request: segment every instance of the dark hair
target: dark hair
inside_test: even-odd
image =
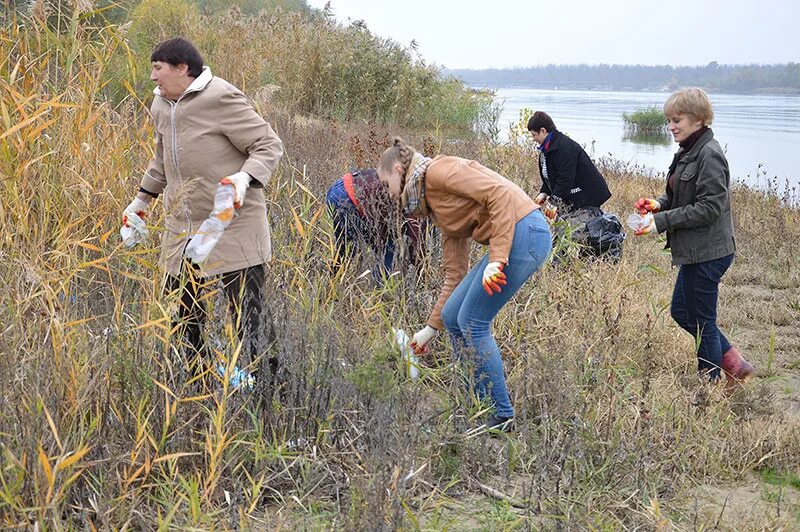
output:
[[[185,63],[188,67],[188,72],[191,77],[198,77],[202,72],[203,64],[203,60],[201,55],[197,48],[187,39],[179,36],[164,41],[157,45],[153,51],[150,58],[150,62],[159,61],[175,66]]]
[[[557,128],[556,127],[551,117],[547,113],[540,111],[536,111],[530,118],[527,125],[527,130],[538,132],[542,127],[549,133],[553,131]]]

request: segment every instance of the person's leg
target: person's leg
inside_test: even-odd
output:
[[[184,262],[179,276],[168,275],[165,280],[164,291],[165,295],[178,298],[178,310],[172,324],[172,337],[177,339],[179,352],[190,370],[196,375],[202,373],[209,360],[207,347],[203,338],[202,331],[206,316],[206,310],[199,300],[204,281],[199,276],[197,267],[188,262]]]
[[[689,326],[693,335],[700,340],[697,351],[698,361],[698,368],[701,373],[708,373],[710,380],[717,380],[720,376],[720,369],[722,365],[722,343],[716,321],[717,317],[718,289],[720,280],[732,262],[733,255],[693,265],[685,269],[683,290],[685,299]]]
[[[382,266],[384,270],[387,275],[391,273],[393,268],[395,252],[395,244],[394,240],[391,236],[387,236],[383,251],[382,258]]]
[[[482,274],[487,264],[487,257],[485,256],[475,264],[450,295],[442,309],[441,317],[449,336],[454,353],[455,358],[459,361],[463,361],[464,351],[467,344],[458,322],[458,318],[461,307],[465,297],[471,286],[477,277],[479,284],[482,278]]]
[[[270,339],[271,327],[266,323],[265,316],[264,294],[265,272],[264,265],[259,265],[223,274],[222,278],[223,288],[226,294],[232,319],[237,337],[242,344],[238,365],[243,368],[253,368],[259,357],[266,352]]]
[[[484,290],[482,283],[483,268],[488,263],[488,254],[479,262],[480,269],[470,281],[459,310],[457,319],[460,332],[467,346],[474,353],[476,388],[480,397],[491,397],[496,416],[503,418],[511,418],[514,414],[506,385],[502,360],[499,349],[491,332],[491,323],[499,311],[514,295],[519,289],[542,265],[547,258],[552,248],[552,239],[546,220],[538,209],[517,223],[508,264],[504,268],[507,283],[500,292],[489,296]]]
[[[695,284],[695,309],[698,328],[701,332],[701,340],[698,352],[699,359],[705,360],[714,367],[709,376],[714,380],[719,378],[722,365],[723,344],[722,340],[724,336],[720,333],[717,323],[717,311],[720,281],[732,262],[733,255],[713,260],[698,264],[698,269]],[[730,345],[726,338],[724,344]]]
[[[682,328],[693,335],[693,329],[690,325],[684,294],[684,269],[688,266],[680,266],[673,290],[672,298],[670,308],[671,315],[674,321]]]

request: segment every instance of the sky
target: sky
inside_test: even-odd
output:
[[[469,0],[330,0],[332,10],[339,23],[362,19],[372,32],[405,45],[415,41],[424,61],[448,68],[507,68],[550,64],[582,64],[705,65],[712,61],[722,64],[777,63],[800,62],[800,0]],[[312,7],[322,8],[327,0],[307,0]]]

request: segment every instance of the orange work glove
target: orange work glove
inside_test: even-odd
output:
[[[558,212],[558,208],[554,205],[547,201],[543,207],[543,213],[548,220],[552,222],[556,220]]]
[[[507,285],[507,279],[503,271],[504,264],[500,262],[490,262],[486,267],[483,274],[483,288],[489,296],[501,292],[501,287]]]
[[[634,206],[642,216],[650,212],[659,212],[661,209],[661,204],[657,200],[650,198],[640,198],[635,202]]]

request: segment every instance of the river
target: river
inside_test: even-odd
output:
[[[660,172],[666,170],[677,147],[669,135],[658,142],[644,142],[626,135],[621,113],[651,106],[661,107],[669,94],[657,92],[620,92],[530,89],[520,88],[497,88],[496,97],[503,105],[500,121],[502,139],[508,138],[508,125],[518,120],[520,109],[524,107],[547,112],[553,119],[557,128],[582,144],[593,157],[610,156]],[[800,95],[746,95],[710,94],[715,116],[712,126],[716,137],[726,151],[733,178],[756,187],[765,187],[768,180],[776,180],[781,192],[787,180],[792,187],[800,185]]]

